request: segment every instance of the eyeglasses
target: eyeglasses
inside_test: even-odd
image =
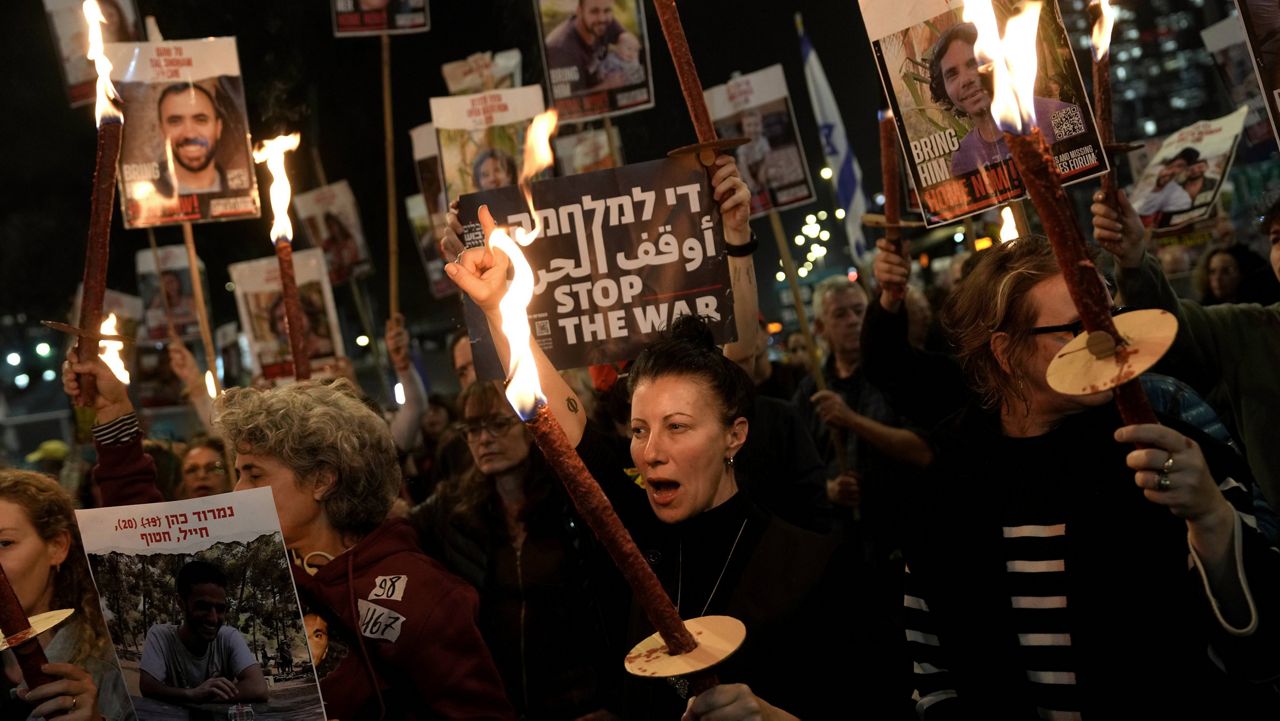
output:
[[[225,472],[225,465],[221,462],[213,462],[202,465],[194,465],[185,466],[182,470],[184,475],[189,475],[194,476],[202,473],[206,475],[213,475],[220,474]]]
[[[1035,335],[1059,333],[1071,333],[1073,337],[1077,336],[1084,330],[1082,320],[1077,320],[1070,323],[1050,326],[1033,327],[1028,331],[1030,335]],[[1137,308],[1126,306],[1116,306],[1109,309],[1113,317],[1138,309]]]
[[[455,427],[465,435],[468,440],[478,440],[483,432],[487,430],[491,435],[496,437],[501,435],[520,421],[510,416],[492,416],[483,419],[460,422]]]

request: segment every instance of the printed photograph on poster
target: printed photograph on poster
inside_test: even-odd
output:
[[[122,100],[125,118],[119,177],[122,217],[127,228],[257,217],[261,209],[251,154],[251,143],[235,37],[185,41],[106,45],[106,53],[113,65],[111,77]]]
[[[186,248],[181,245],[161,245],[154,255],[149,247],[135,253],[135,262],[139,291],[145,312],[145,337],[154,340],[165,339],[170,336],[168,321],[172,321],[175,333],[181,338],[190,338],[199,335],[199,325],[196,302],[193,292]],[[156,268],[156,255],[159,256],[160,269]],[[204,273],[203,262],[198,271]]]
[[[488,51],[475,53],[461,60],[444,63],[440,68],[450,95],[472,94],[487,90],[513,88],[522,85],[522,55],[520,49],[509,49],[495,53]]]
[[[221,370],[224,388],[238,385],[249,385],[249,375],[245,358],[248,354],[247,345],[244,334],[240,333],[238,323],[232,322],[220,325],[214,329],[214,342],[218,352],[218,361],[221,365]]]
[[[772,210],[781,210],[814,201],[815,194],[802,146],[797,137],[796,125],[782,66],[778,64],[759,71],[734,77],[725,84],[707,88],[704,93],[718,136],[724,138],[746,137],[749,142],[733,150],[742,176],[752,194],[751,211],[753,219]]]
[[[1240,17],[1255,66],[1257,81],[1261,89],[1275,137],[1280,143],[1280,4],[1272,0],[1237,0]]]
[[[76,511],[86,552],[121,668],[139,721],[158,721],[192,717],[287,721],[325,717],[306,631],[270,488],[262,488],[187,500]]]
[[[991,75],[978,72],[973,49],[977,34],[974,24],[963,21],[961,4],[952,0],[924,0],[895,4],[859,0],[881,77],[898,124],[899,135],[915,187],[919,190],[924,220],[930,227],[971,215],[1024,196],[1025,192],[1002,135],[991,115]],[[1041,12],[1037,42],[1036,117],[1064,181],[1068,184],[1096,176],[1108,170],[1078,67],[1055,3],[1048,3]],[[1006,18],[1013,3],[996,2],[997,19]]]
[[[471,95],[430,98],[430,107],[437,138],[440,162],[444,174],[446,201],[452,201],[463,194],[493,189],[517,183],[523,161],[524,138],[532,118],[545,109],[542,90],[539,86],[526,86],[509,90],[496,90]]]
[[[643,1],[639,0],[533,0],[537,11],[546,82],[554,106],[560,114],[561,121],[582,120],[642,110],[654,106],[654,97]]]
[[[721,220],[704,171],[694,157],[686,155],[608,170],[535,182],[531,188],[543,234],[523,251],[535,274],[534,294],[528,310],[532,336],[557,368],[565,369],[630,359],[677,316],[693,313],[712,317],[717,343],[736,339],[727,257],[724,252]],[[476,214],[479,206],[486,203],[500,224],[533,228],[527,204],[516,186],[461,197],[459,213],[468,247],[484,242]],[[474,342],[487,336],[487,325],[468,313],[468,327]],[[480,349],[473,352],[480,377],[502,377],[502,368],[490,376],[482,366]]]
[[[436,222],[436,216],[430,212],[422,195],[416,194],[405,198],[405,209],[414,233],[415,241],[428,280],[428,284],[432,297],[438,299],[455,296],[458,292],[457,288],[444,272],[445,262],[441,256],[438,242],[440,225]]]
[[[1129,199],[1147,227],[1159,229],[1174,228],[1208,217],[1212,213],[1233,159],[1249,110],[1246,105],[1229,115],[1213,120],[1197,122],[1168,136],[1150,159],[1135,185],[1127,191]]]
[[[353,277],[364,277],[372,272],[367,245],[363,234],[358,207],[347,180],[342,180],[294,196],[292,206],[295,214],[304,226],[312,247],[322,248],[329,270],[331,286],[343,285]]]
[[[87,25],[82,6],[83,0],[43,0],[55,48],[59,54],[60,68],[65,81],[71,106],[75,107],[93,103],[96,97],[96,70],[94,64],[87,59],[88,43]],[[140,39],[138,13],[133,0],[97,0],[106,22],[101,26],[105,43],[131,42]]]
[[[232,264],[227,267],[234,284],[240,323],[248,339],[255,373],[272,382],[281,382],[292,377],[292,358],[277,258],[273,256]],[[336,358],[345,354],[323,252],[315,248],[293,252],[294,270],[304,317],[304,336],[314,377],[316,370],[332,365]]]
[[[420,33],[430,30],[430,18],[428,0],[331,0],[334,37],[352,37],[370,35]]]
[[[624,164],[620,134],[616,127],[608,128],[585,128],[580,126],[578,132],[558,133],[552,140],[555,158],[561,175],[571,175],[619,167]],[[615,158],[612,150],[616,148],[619,157]],[[562,125],[562,129],[571,127]]]
[[[1270,141],[1273,137],[1266,106],[1255,72],[1253,61],[1246,43],[1245,32],[1239,16],[1230,16],[1200,31],[1205,48],[1213,59],[1232,105],[1236,106],[1247,105],[1249,110],[1245,123],[1244,138],[1251,146]]]

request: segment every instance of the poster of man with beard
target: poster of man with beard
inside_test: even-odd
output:
[[[122,215],[127,229],[180,223],[259,217],[260,203],[253,166],[243,88],[234,38],[211,38],[206,40],[146,43],[106,44],[106,53],[113,65],[112,79],[120,95],[125,118],[119,175]]]

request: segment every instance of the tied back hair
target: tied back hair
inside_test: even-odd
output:
[[[727,427],[740,417],[750,420],[754,397],[754,387],[749,377],[737,364],[725,357],[716,345],[707,317],[686,315],[678,318],[639,354],[628,372],[628,391],[632,394],[640,383],[668,376],[683,376],[693,378],[703,383],[720,403],[721,420]]]

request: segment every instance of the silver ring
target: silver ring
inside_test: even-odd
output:
[[[1171,486],[1171,482],[1170,479],[1166,473],[1162,471],[1159,476],[1155,489],[1162,492],[1170,490]]]
[[[1162,472],[1167,475],[1172,472],[1174,463],[1174,458],[1172,453],[1170,453],[1168,458],[1165,462],[1162,467]]]
[[[75,696],[71,696],[72,704],[69,710],[73,711],[77,708],[78,702],[78,698]]]

